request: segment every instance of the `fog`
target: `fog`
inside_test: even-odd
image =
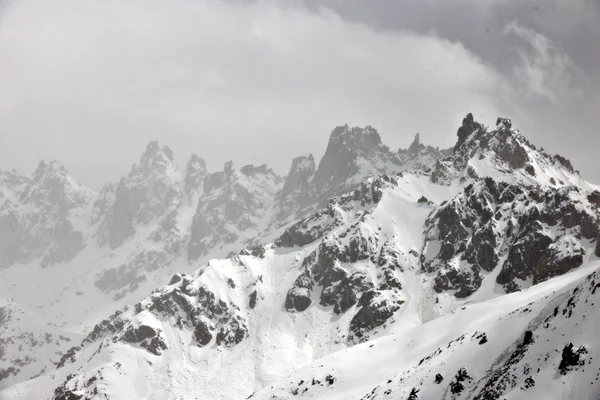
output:
[[[266,163],[281,174],[286,174],[293,156],[323,153],[330,131],[339,124],[373,125],[391,148],[407,147],[417,131],[424,142],[446,147],[454,144],[457,125],[468,111],[489,125],[499,116],[507,116],[537,145],[570,158],[586,179],[600,181],[595,154],[599,146],[600,72],[600,8],[597,2],[587,0],[538,2],[506,0],[443,2],[382,1],[369,4],[357,1],[321,2],[134,0],[120,1],[60,0],[52,2],[31,0],[0,2],[0,168],[31,172],[40,159],[59,159],[78,180],[95,189],[126,174],[151,139],[171,146],[178,164],[183,165],[192,151],[206,159],[210,170],[220,170],[228,159],[237,165]]]

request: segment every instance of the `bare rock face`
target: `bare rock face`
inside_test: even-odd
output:
[[[564,157],[563,157],[560,155],[556,154],[555,156],[554,154],[554,159],[561,165],[571,172],[574,173],[575,171],[570,161]]]
[[[208,174],[206,164],[206,162],[196,154],[192,154],[186,166],[184,180],[184,193],[188,196],[202,188],[204,180]]]
[[[278,197],[278,211],[275,223],[279,226],[308,212],[314,207],[326,207],[331,198],[351,191],[363,183],[366,178],[383,174],[392,175],[408,169],[429,170],[437,160],[452,154],[451,149],[442,150],[424,145],[420,142],[419,134],[416,135],[415,140],[407,150],[400,149],[395,153],[382,143],[379,133],[373,128],[369,126],[362,128],[345,126],[337,126],[331,133],[326,151],[316,168],[312,155],[294,159],[282,191]]]
[[[600,235],[596,241],[595,251],[595,255],[598,257],[600,257]]]
[[[401,294],[402,285],[400,276],[405,258],[392,239],[380,244],[378,234],[361,229],[358,223],[342,231],[324,236],[316,250],[307,256],[303,261],[300,274],[286,295],[285,307],[288,312],[303,312],[312,305],[313,291],[319,292],[319,304],[324,307],[330,307],[333,313],[340,315],[351,312],[356,314],[351,325],[347,341],[351,344],[367,340],[370,333],[390,319],[403,302]],[[394,178],[381,177],[349,194],[336,199],[330,210],[360,205],[368,210],[381,199],[381,189],[387,185],[393,186],[397,183]],[[325,232],[311,229],[312,224],[317,225],[320,217],[328,221],[326,233],[332,230],[336,223],[329,215],[324,216],[321,212],[314,212],[289,230],[277,241],[277,245],[301,245],[318,239]],[[375,277],[349,267],[358,262],[366,262],[377,272]],[[307,235],[301,232],[299,227],[312,233]],[[362,219],[369,215],[366,210]]]
[[[452,157],[438,158],[431,172],[431,181],[438,184],[448,185],[455,179],[460,178],[464,181],[477,178],[476,173],[468,162],[475,158],[486,159],[500,171],[526,177],[530,180],[537,177],[539,173],[550,172],[556,167],[569,174],[577,174],[567,160],[559,156],[551,156],[542,151],[538,151],[518,130],[513,129],[511,121],[506,118],[498,118],[496,127],[490,129],[473,120],[472,114],[468,114],[464,119],[462,124],[457,133],[458,139],[453,151]],[[550,182],[557,184],[555,177],[551,177]]]
[[[234,169],[233,164],[228,162],[223,171],[209,174],[204,181],[204,191],[198,203],[191,227],[191,235],[188,247],[188,260],[194,260],[203,255],[216,246],[231,243],[247,237],[249,241],[256,238],[252,234],[261,228],[260,224],[268,213],[284,180],[265,165],[257,167],[250,165],[244,167],[238,171]]]
[[[386,175],[382,175],[375,178],[370,182],[364,182],[357,187],[353,191],[341,196],[332,198],[326,207],[317,210],[309,214],[302,219],[287,228],[279,238],[275,241],[275,245],[279,247],[286,247],[303,246],[316,240],[322,237],[333,228],[344,224],[344,219],[339,210],[349,211],[354,209],[358,212],[366,212],[367,209],[379,203],[384,189],[397,184],[397,178]]]
[[[0,268],[9,266],[15,263],[25,263],[37,258],[41,259],[42,266],[48,266],[56,263],[70,261],[85,247],[85,236],[75,226],[74,220],[90,204],[93,193],[71,177],[63,166],[54,161],[48,163],[41,161],[31,179],[14,173],[2,173],[4,184],[4,200],[0,199]]]
[[[122,336],[122,341],[133,344],[138,343],[143,348],[156,355],[160,355],[162,350],[168,349],[159,331],[149,326],[143,324],[138,326],[129,326]]]
[[[380,291],[368,291],[363,293],[359,301],[360,308],[351,320],[349,329],[348,342],[351,343],[360,342],[363,338],[365,334],[384,324],[393,316],[395,312],[399,310],[404,301],[400,300],[396,302],[392,302],[386,298]]]
[[[468,113],[462,121],[462,125],[458,128],[457,135],[458,139],[456,144],[454,148],[454,152],[456,153],[456,151],[462,144],[466,142],[467,138],[472,134],[482,128],[481,124],[475,121],[472,114]]]
[[[97,234],[100,244],[106,244],[112,249],[119,247],[136,232],[136,227],[141,224],[146,224],[163,215],[170,209],[176,206],[181,197],[178,180],[171,150],[167,147],[160,148],[158,142],[154,141],[149,143],[138,165],[134,165],[128,176],[121,179],[114,191],[114,198],[99,226]]]
[[[512,123],[511,119],[507,118],[498,117],[496,122],[496,126],[501,126],[506,128],[507,129],[511,129],[512,127]]]
[[[421,141],[420,135],[418,132],[407,150],[399,149],[397,155],[404,169],[409,170],[416,170],[429,171],[433,167],[434,167],[437,161],[451,155],[453,151],[453,148],[443,149],[435,148],[429,145],[424,145]]]
[[[293,161],[283,187],[277,198],[277,207],[278,209],[276,219],[278,225],[284,223],[292,218],[296,218],[302,211],[316,202],[316,192],[313,185],[313,180],[316,169],[315,161],[312,154],[307,157],[296,157]]]
[[[509,292],[519,290],[530,277],[535,284],[574,269],[583,263],[586,241],[596,238],[599,232],[598,222],[600,218],[597,208],[590,204],[587,196],[582,190],[572,186],[545,190],[539,187],[526,188],[485,178],[474,182],[455,198],[432,212],[427,221],[425,244],[422,256],[422,267],[425,272],[436,273],[434,288],[437,292],[452,290],[457,297],[466,297],[478,289],[482,281],[482,272],[502,268],[496,280]],[[459,264],[466,267],[455,268]]]
[[[321,199],[328,199],[333,195],[339,194],[349,191],[366,177],[383,173],[391,173],[402,170],[402,164],[397,157],[387,146],[383,145],[379,133],[373,128],[369,126],[362,128],[350,128],[346,125],[337,127],[332,131],[326,151],[318,166],[314,176],[314,186]]]
[[[287,293],[285,304],[285,309],[289,312],[293,311],[302,312],[306,310],[312,304],[311,295],[312,289],[315,284],[309,272],[308,271],[298,276],[293,286]]]

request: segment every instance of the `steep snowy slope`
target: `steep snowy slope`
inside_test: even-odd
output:
[[[43,320],[32,310],[24,309],[10,299],[0,298],[0,378],[0,390],[8,387],[18,381],[17,376],[28,376],[33,377],[48,373],[55,369],[64,352],[82,339],[80,335],[76,335],[60,329],[53,324]]]
[[[108,184],[97,194],[77,183],[58,162],[42,163],[31,177],[12,172],[0,172],[0,261],[4,267],[0,273],[0,292],[23,307],[31,309],[58,325],[75,333],[89,332],[96,322],[126,305],[139,301],[159,285],[166,283],[175,272],[191,272],[211,258],[225,256],[251,244],[266,243],[275,240],[296,213],[300,216],[314,208],[321,196],[315,196],[302,200],[302,193],[314,190],[312,183],[316,168],[303,175],[296,170],[304,166],[294,163],[287,178],[279,177],[265,166],[245,166],[237,170],[229,162],[223,171],[210,173],[200,156],[192,155],[183,171],[179,169],[169,148],[150,142],[138,163],[117,184]],[[340,192],[356,186],[370,174],[380,172],[387,165],[398,166],[393,154],[383,146],[373,129],[346,128],[332,132],[332,143],[344,143],[342,154],[353,154],[348,158],[330,149],[326,164],[342,172],[360,160],[360,164],[346,180],[339,178]],[[374,151],[363,138],[373,136],[379,140]],[[20,370],[20,380],[32,377],[24,370]],[[335,185],[327,184],[328,190],[335,190]]]
[[[359,399],[363,400],[396,399],[597,399],[600,394],[600,341],[596,331],[600,328],[597,303],[600,299],[600,261],[589,261],[585,268],[551,280],[523,291],[492,300],[466,305],[452,313],[417,327],[397,327],[396,331],[388,336],[338,352],[317,361],[250,397],[252,399]]]
[[[25,375],[0,394],[13,398],[91,399],[172,398],[239,399],[273,385],[272,396],[295,396],[284,375],[337,351],[336,356],[367,347],[362,342],[388,343],[390,333],[432,336],[419,350],[431,352],[464,334],[484,342],[481,327],[495,325],[501,332],[517,327],[485,353],[469,350],[462,359],[485,369],[524,332],[517,332],[532,314],[510,320],[509,313],[531,301],[538,313],[554,299],[547,290],[557,290],[582,276],[582,268],[592,269],[599,236],[600,190],[579,176],[567,160],[536,149],[502,117],[492,129],[474,121],[469,113],[458,130],[457,146],[447,151],[424,146],[417,137],[409,149],[391,153],[374,129],[338,127],[333,132],[325,155],[317,166],[312,156],[296,158],[286,179],[279,177],[265,166],[236,169],[228,162],[222,172],[208,173],[202,160],[194,155],[183,173],[175,166],[169,150],[151,142],[139,165],[117,185],[107,186],[89,206],[88,244],[72,261],[39,270],[50,285],[35,284],[40,293],[34,300],[17,292],[32,279],[22,273],[24,266],[37,271],[35,262],[11,267],[1,272],[10,284],[2,283],[17,301],[60,321],[64,327],[88,335],[64,355],[56,370],[24,383]],[[412,356],[382,368],[386,376],[374,374],[359,387],[345,386],[355,394],[366,395],[390,375],[415,367]],[[458,317],[465,306],[482,314],[469,314],[473,325]],[[342,372],[351,376],[361,372],[355,362]],[[427,367],[441,366],[450,361],[432,357]],[[466,370],[471,380],[493,377]],[[444,323],[457,326],[436,338]],[[457,371],[459,383],[469,380]],[[323,385],[334,394],[333,384]]]

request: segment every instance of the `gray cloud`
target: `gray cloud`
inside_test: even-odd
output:
[[[66,0],[50,1],[15,1],[0,16],[0,168],[32,169],[40,158],[55,158],[66,164],[75,176],[95,188],[126,173],[147,142],[155,138],[172,147],[181,166],[192,151],[207,159],[210,169],[218,169],[231,158],[237,165],[266,162],[285,174],[292,156],[323,152],[332,126],[345,123],[377,127],[390,147],[407,146],[417,130],[426,141],[445,147],[454,143],[455,127],[468,110],[491,124],[497,115],[508,115],[538,143],[571,157],[585,175],[600,181],[600,174],[594,175],[592,154],[587,144],[576,144],[564,129],[577,130],[580,140],[595,140],[590,135],[597,121],[592,105],[599,105],[596,77],[589,67],[589,54],[567,47],[573,32],[545,29],[545,20],[533,11],[530,18],[514,14],[516,1],[457,2],[451,7],[444,2],[359,2],[296,4],[263,1],[247,3],[172,0],[83,1]],[[582,9],[591,33],[598,23],[590,11]],[[547,48],[536,47],[531,38],[542,38]],[[564,68],[556,70],[556,59],[564,63]],[[526,82],[532,90],[522,91]],[[575,13],[568,21],[578,21]]]

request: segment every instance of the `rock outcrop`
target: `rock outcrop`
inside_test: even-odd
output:
[[[26,263],[39,257],[42,267],[71,260],[84,248],[86,241],[85,233],[80,230],[78,220],[91,202],[93,195],[92,191],[84,187],[69,175],[65,168],[56,161],[48,162],[41,161],[31,178],[12,173],[3,173],[4,193],[4,200],[0,200],[0,268],[19,263]]]
[[[586,242],[595,238],[599,231],[600,216],[597,209],[590,204],[584,192],[576,187],[545,189],[532,187],[526,188],[485,178],[478,180],[466,187],[462,193],[433,212],[427,220],[426,238],[422,258],[424,271],[436,274],[435,291],[454,290],[457,297],[466,297],[478,289],[482,281],[482,272],[502,268],[496,279],[509,292],[519,290],[530,277],[535,284],[574,269],[583,263]]]

